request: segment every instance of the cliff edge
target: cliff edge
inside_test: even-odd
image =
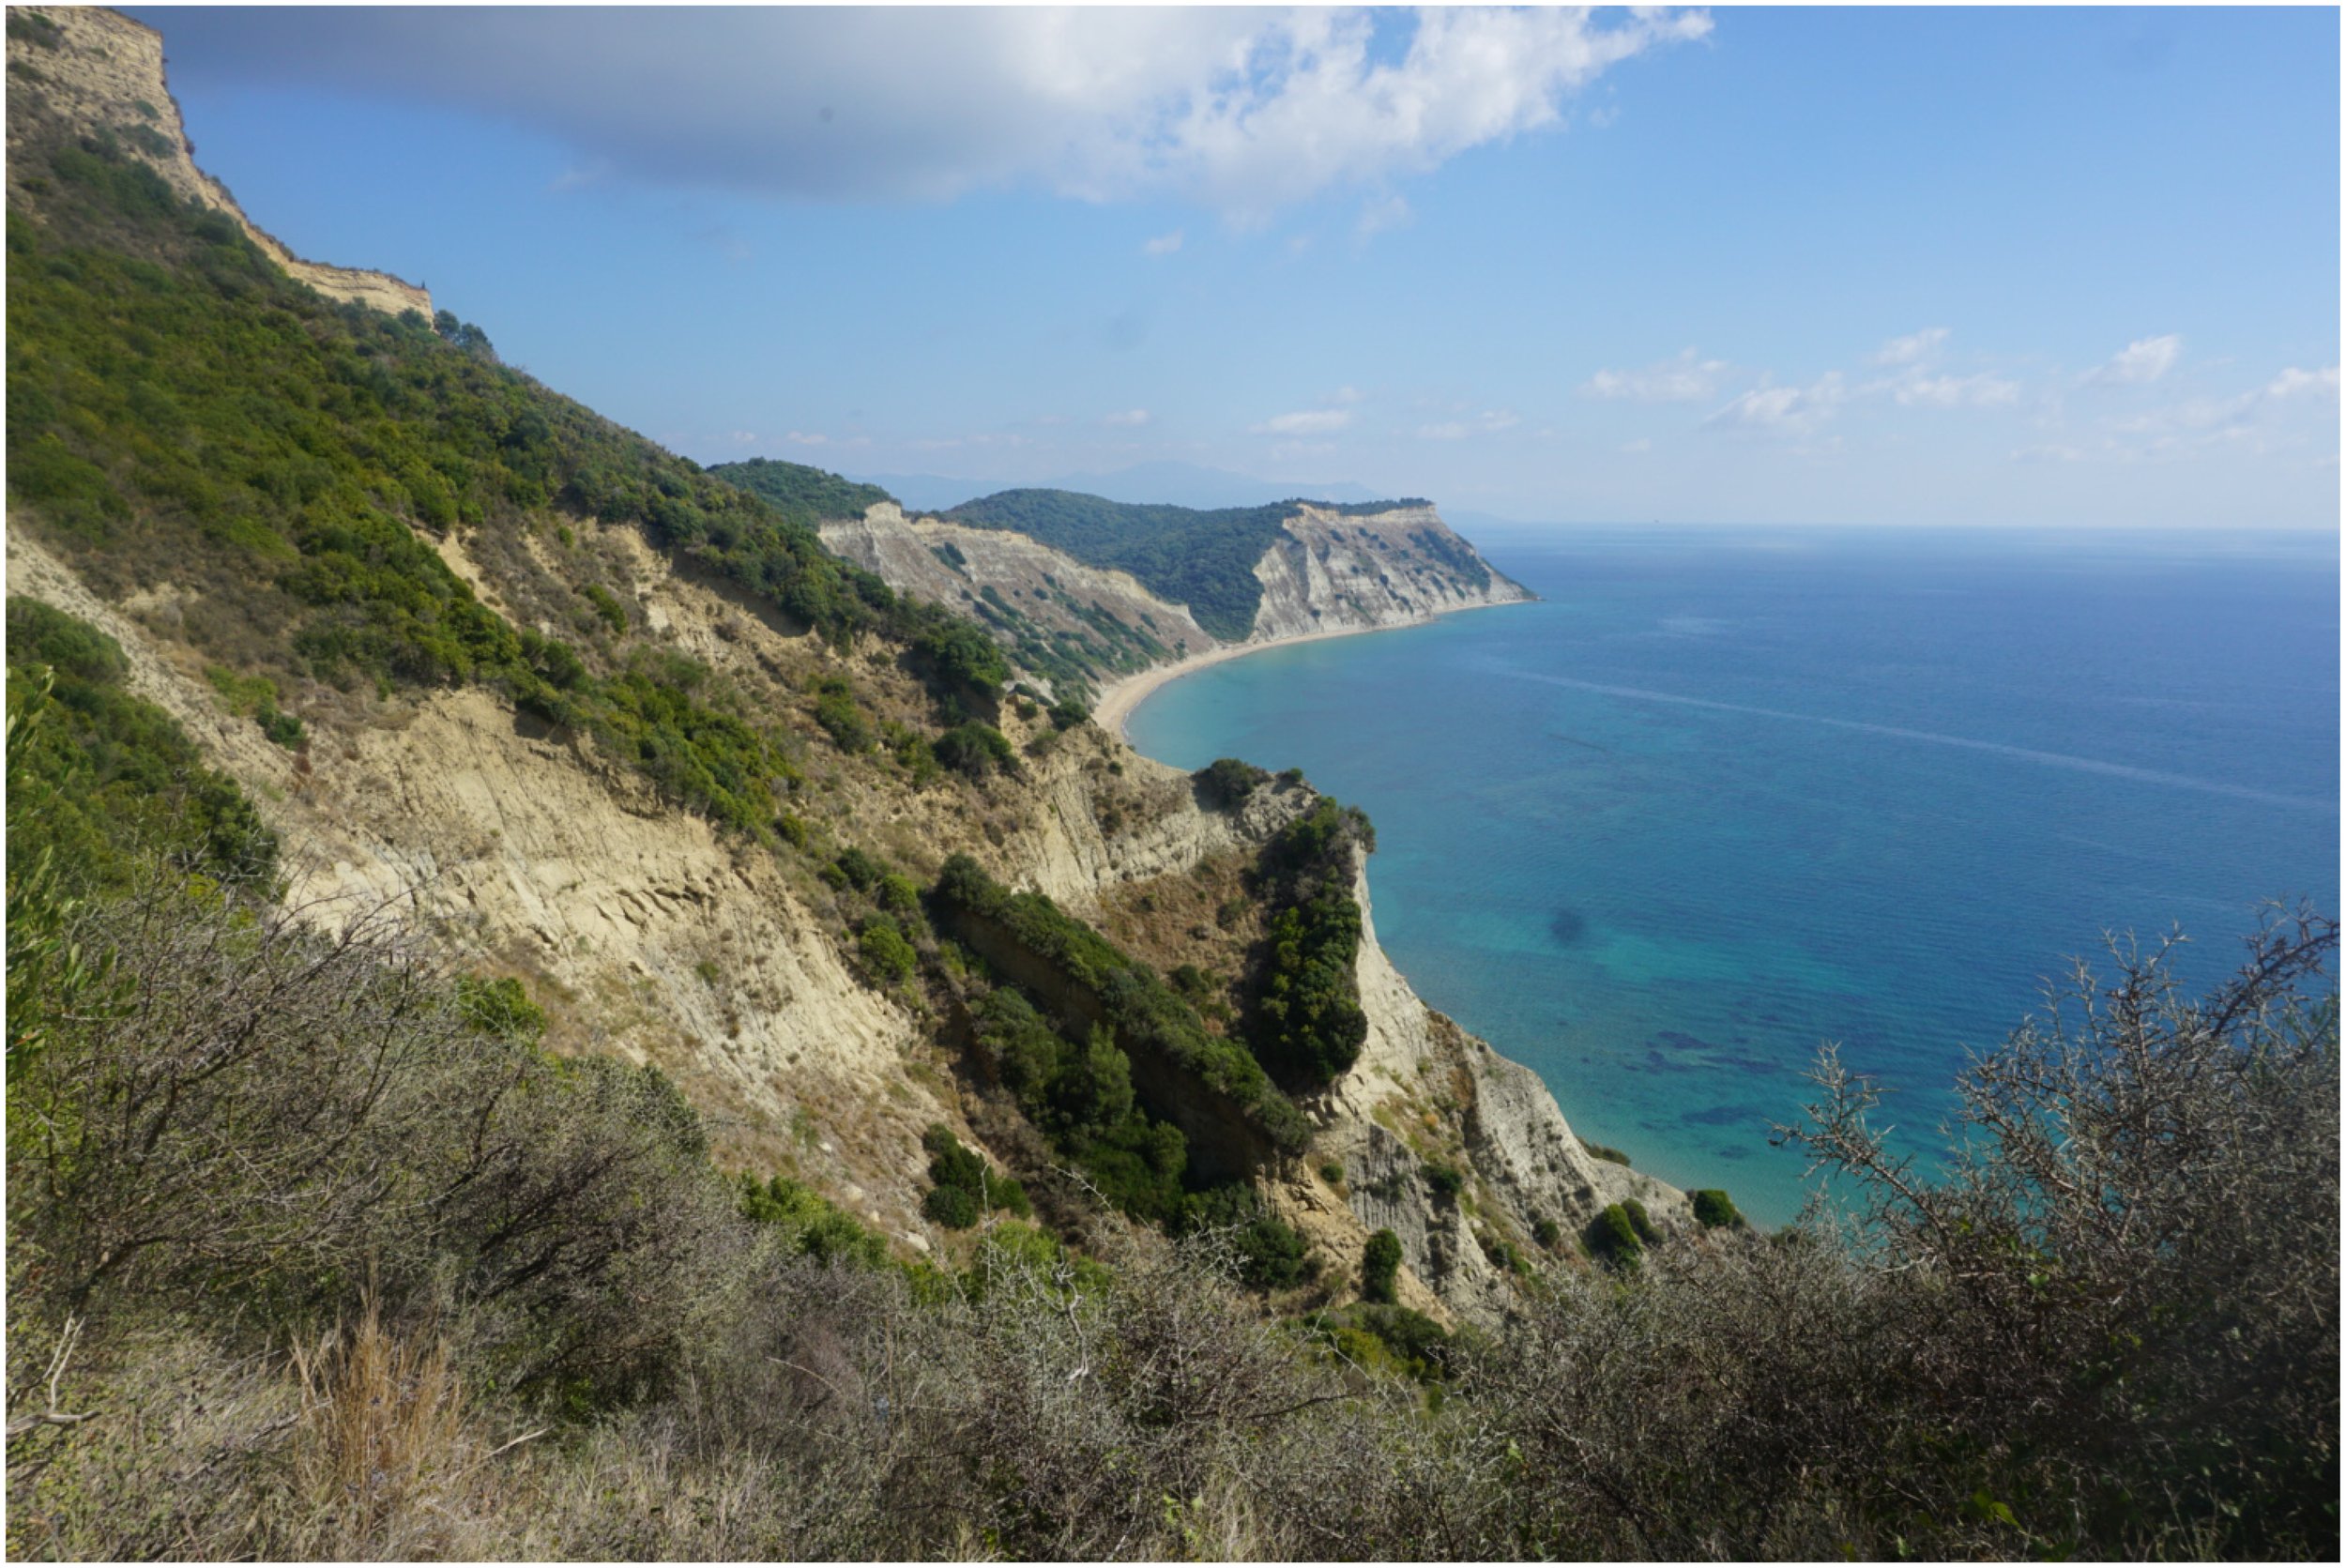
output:
[[[292,277],[331,299],[355,303],[393,315],[412,309],[430,321],[434,308],[428,291],[384,272],[334,266],[302,259],[249,218],[224,186],[196,166],[178,106],[167,88],[162,38],[156,30],[110,9],[11,8],[8,11],[7,56],[12,102],[8,120],[8,180],[11,196],[20,196],[40,161],[23,156],[36,148],[91,139],[106,139],[140,158],[177,194],[215,208],[233,220],[269,260]]]

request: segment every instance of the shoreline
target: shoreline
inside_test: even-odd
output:
[[[1382,625],[1348,627],[1310,632],[1266,641],[1223,645],[1201,654],[1130,675],[1103,690],[1092,711],[1092,721],[1129,746],[1134,745],[1125,726],[1139,705],[1163,686],[1209,666],[1256,653],[1317,642],[1403,630],[1428,625],[1452,615],[1536,601],[1532,596],[1520,599],[1457,605],[1425,617]]]

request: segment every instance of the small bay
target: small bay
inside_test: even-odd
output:
[[[1789,1220],[1804,1192],[1800,1158],[1769,1143],[1772,1126],[1797,1119],[1820,1043],[1896,1088],[1890,1118],[1926,1148],[1968,1050],[1998,1043],[2106,932],[2191,936],[2178,967],[2197,986],[2230,973],[2264,899],[2338,906],[2338,556],[2335,535],[1978,530],[1577,528],[1477,538],[1492,562],[1543,598],[1406,630],[1268,650],[1177,679],[1140,706],[1128,728],[1143,753],[1191,769],[1226,754],[1304,770],[1318,787],[1369,810],[1379,834],[1370,876],[1379,939],[1425,999],[1543,1075],[1582,1137],[1627,1149],[1639,1166],[1683,1186],[1726,1186],[1757,1220]]]

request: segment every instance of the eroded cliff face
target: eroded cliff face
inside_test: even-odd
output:
[[[988,626],[1014,647],[1018,631],[1027,629],[1048,643],[1072,638],[1089,648],[1104,672],[1127,673],[1202,653],[1217,646],[1182,605],[1167,603],[1125,572],[1090,567],[1019,533],[972,527],[931,516],[907,518],[894,503],[880,503],[858,519],[826,521],[819,530],[828,548],[878,575],[896,590],[956,608]]]
[[[210,206],[233,219],[269,260],[322,295],[396,315],[412,309],[430,320],[434,310],[428,291],[383,272],[328,266],[302,259],[248,218],[226,188],[195,164],[177,104],[167,89],[162,38],[153,29],[111,10],[80,7],[11,8],[10,14],[28,24],[12,30],[7,44],[11,93],[24,91],[35,99],[31,112],[12,111],[8,117],[9,185],[14,194],[27,160],[18,156],[24,138],[108,136],[152,167],[177,194]]]
[[[1161,599],[1125,572],[1097,569],[1014,530],[970,527],[931,516],[907,517],[893,503],[882,503],[859,519],[826,522],[821,530],[826,544],[902,591],[952,606],[992,629],[999,641],[1015,649],[1021,632],[1082,639],[1094,648],[1099,675],[1105,679],[1166,665],[1226,647],[1197,625],[1188,607]],[[1451,530],[1432,506],[1400,506],[1368,515],[1300,502],[1253,570],[1263,595],[1245,646],[1261,646],[1325,632],[1373,630],[1417,624],[1451,611],[1528,601],[1530,592],[1489,568],[1470,543]]]
[[[1266,552],[1254,569],[1264,593],[1248,642],[1263,645],[1315,632],[1375,629],[1418,623],[1453,610],[1528,601],[1530,592],[1491,570],[1470,544],[1449,529],[1433,507],[1404,507],[1360,517],[1306,504],[1283,524],[1284,538]]]

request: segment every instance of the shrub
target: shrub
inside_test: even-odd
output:
[[[1193,776],[1209,799],[1226,807],[1235,807],[1241,804],[1261,784],[1269,781],[1272,775],[1266,770],[1237,758],[1226,757],[1216,760]]]
[[[818,724],[843,752],[851,754],[861,754],[871,746],[875,732],[846,682],[834,677],[824,681],[815,700],[815,716]]]
[[[1373,1302],[1392,1303],[1395,1301],[1397,1274],[1403,1256],[1401,1245],[1396,1235],[1390,1228],[1380,1228],[1369,1238],[1363,1247],[1361,1291],[1363,1300]]]
[[[1702,1189],[1690,1192],[1689,1196],[1694,1216],[1705,1227],[1736,1227],[1744,1225],[1743,1218],[1727,1192],[1719,1189]]]
[[[1593,1158],[1626,1167],[1631,1165],[1630,1157],[1620,1149],[1580,1138],[1580,1143],[1584,1151]]]
[[[1440,1163],[1430,1163],[1424,1165],[1422,1173],[1430,1190],[1440,1198],[1455,1202],[1464,1189],[1464,1177],[1455,1166]]]
[[[965,1229],[975,1225],[983,1216],[983,1211],[978,1197],[959,1186],[940,1186],[932,1189],[922,1199],[922,1212],[925,1217],[947,1229]]]
[[[589,583],[581,589],[582,596],[586,599],[596,616],[616,634],[624,634],[628,629],[629,617],[624,607],[617,599],[600,584]]]
[[[943,1124],[932,1124],[924,1133],[922,1145],[932,1156],[928,1173],[937,1189],[924,1203],[924,1212],[952,1228],[967,1228],[992,1207],[1024,1219],[1032,1212],[1022,1184],[991,1170],[983,1156],[966,1147]],[[937,1210],[958,1214],[966,1208],[970,1219],[948,1220]],[[967,1199],[967,1204],[937,1196],[943,1192],[954,1192]]]
[[[1362,1303],[1346,1308],[1334,1317],[1337,1322],[1368,1337],[1389,1357],[1394,1369],[1423,1383],[1440,1382],[1450,1377],[1455,1348],[1452,1338],[1436,1321],[1414,1310],[1387,1303]]]
[[[1606,1208],[1592,1220],[1584,1238],[1591,1254],[1601,1260],[1622,1268],[1635,1267],[1642,1258],[1644,1250],[1638,1229],[1622,1204],[1616,1203]]]
[[[1552,1217],[1542,1216],[1533,1223],[1533,1238],[1536,1243],[1545,1249],[1554,1251],[1561,1241],[1561,1228]]]
[[[1318,1173],[1322,1180],[1332,1186],[1339,1184],[1345,1180],[1345,1168],[1340,1161],[1329,1160],[1321,1163],[1318,1168]]]
[[[1622,1210],[1639,1241],[1649,1246],[1660,1243],[1662,1236],[1640,1201],[1633,1197],[1624,1199],[1620,1206]]]
[[[889,872],[884,861],[854,845],[847,845],[840,850],[834,860],[846,883],[860,891],[871,891]]]
[[[777,1174],[762,1184],[745,1172],[739,1179],[740,1213],[750,1221],[794,1231],[793,1250],[824,1262],[837,1260],[867,1269],[882,1268],[890,1260],[887,1241],[835,1205],[794,1180]]]
[[[869,976],[885,986],[911,980],[918,967],[918,954],[892,920],[884,914],[874,914],[862,922],[858,933],[858,950]]]
[[[939,736],[931,745],[936,758],[944,767],[980,780],[998,770],[1014,772],[1016,766],[1015,750],[999,731],[981,721],[969,720]]]
[[[1268,1209],[1252,1187],[1241,1182],[1226,1182],[1181,1199],[1180,1228],[1183,1233],[1215,1229],[1227,1238],[1239,1276],[1246,1285],[1264,1289],[1283,1289],[1303,1283],[1315,1272],[1307,1257],[1308,1246],[1302,1236]]]
[[[530,1045],[541,1040],[548,1021],[543,1010],[529,998],[520,980],[509,976],[486,981],[472,976],[460,976],[457,982],[458,1011],[470,1026],[484,1034]]]

